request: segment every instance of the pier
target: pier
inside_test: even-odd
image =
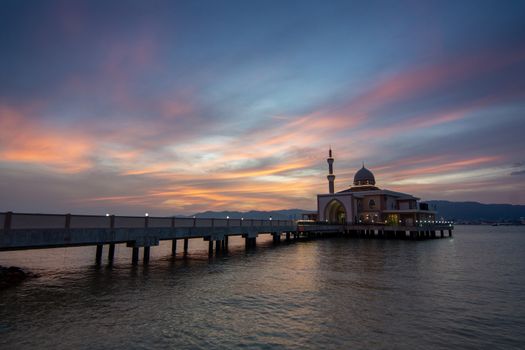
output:
[[[208,242],[209,255],[221,251],[227,251],[230,236],[240,236],[244,238],[246,249],[256,246],[257,236],[265,234],[272,235],[274,243],[279,243],[283,235],[287,241],[320,237],[341,236],[350,237],[418,240],[436,238],[451,237],[453,228],[452,224],[436,222],[418,226],[404,226],[333,224],[287,220],[223,219],[160,217],[144,216],[140,217],[108,215],[104,216],[84,215],[31,214],[7,212],[0,215],[0,251],[38,249],[83,246],[96,246],[95,261],[101,263],[104,253],[104,246],[107,246],[107,255],[109,262],[114,259],[115,245],[125,243],[132,251],[132,263],[137,264],[142,249],[143,262],[148,264],[151,247],[158,246],[160,241],[167,240],[171,241],[172,247],[171,251],[174,256],[181,241],[183,252],[187,254],[190,239],[202,239]]]

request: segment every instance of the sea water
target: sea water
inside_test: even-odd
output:
[[[95,247],[8,252],[0,252],[0,265],[15,265],[41,275],[0,292],[0,349],[7,349],[318,349],[517,349],[525,347],[525,227],[457,226],[453,238],[418,241],[331,238],[272,245],[271,236],[260,236],[255,250],[245,251],[242,238],[231,238],[229,253],[208,258],[206,241],[190,239],[190,252],[186,258],[180,253],[172,259],[169,241],[152,248],[151,264],[132,266],[130,249],[118,244],[114,263],[95,266]]]

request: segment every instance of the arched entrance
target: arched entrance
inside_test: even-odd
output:
[[[325,208],[325,217],[328,221],[329,223],[334,224],[345,224],[346,222],[346,211],[344,205],[339,201],[335,199],[328,203],[328,204]]]

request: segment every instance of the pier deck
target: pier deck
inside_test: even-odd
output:
[[[434,224],[414,227],[403,226],[359,225],[331,225],[323,223],[303,223],[292,220],[215,219],[201,218],[153,217],[73,215],[31,214],[6,212],[0,215],[0,251],[97,245],[96,261],[101,262],[103,245],[109,245],[108,259],[112,260],[114,256],[115,244],[125,243],[133,249],[132,260],[135,264],[138,260],[139,248],[143,248],[145,263],[149,260],[150,247],[159,245],[162,240],[172,240],[172,254],[176,253],[178,239],[183,241],[183,250],[187,253],[189,239],[200,238],[209,242],[209,250],[212,255],[214,243],[216,251],[228,249],[228,236],[243,236],[247,248],[255,245],[258,234],[272,234],[275,243],[280,241],[282,234],[286,235],[286,239],[309,238],[336,234],[361,237],[376,238],[420,239],[444,237],[444,231],[448,231],[448,236],[452,235],[453,225]]]

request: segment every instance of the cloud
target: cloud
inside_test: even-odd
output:
[[[329,144],[334,149],[337,189],[346,189],[362,159],[374,172],[380,186],[408,191],[420,196],[474,197],[504,200],[518,188],[521,169],[506,166],[523,160],[516,150],[525,148],[522,138],[525,89],[523,45],[493,35],[497,39],[471,50],[469,35],[465,34],[462,42],[445,38],[448,32],[437,15],[432,22],[431,43],[416,41],[428,37],[426,29],[399,25],[397,16],[390,17],[391,36],[381,31],[357,35],[352,21],[323,23],[321,30],[311,27],[312,19],[322,24],[320,13],[280,13],[278,25],[265,29],[274,19],[257,16],[260,26],[230,27],[231,21],[246,24],[246,15],[210,28],[207,22],[217,20],[218,13],[192,13],[192,17],[176,10],[177,21],[152,10],[155,16],[135,8],[128,9],[115,21],[109,11],[91,12],[100,5],[67,7],[58,10],[60,21],[53,21],[52,11],[45,12],[36,37],[16,20],[11,21],[12,37],[25,39],[6,43],[6,63],[0,70],[7,78],[0,88],[0,165],[4,171],[0,178],[18,184],[4,189],[11,204],[26,187],[66,209],[67,205],[91,211],[104,210],[139,213],[148,208],[167,214],[212,209],[274,209],[278,207],[315,207],[315,194],[326,191],[326,154]],[[378,28],[376,22],[355,17],[364,28]],[[29,186],[36,178],[54,191]],[[396,35],[418,30],[423,33],[407,39]],[[189,18],[200,18],[198,25]]]
[[[5,162],[32,163],[52,167],[59,171],[70,172],[77,172],[86,170],[92,167],[91,153],[93,146],[92,142],[83,135],[73,130],[64,130],[51,128],[38,120],[28,118],[18,111],[6,106],[0,106],[0,160]]]

